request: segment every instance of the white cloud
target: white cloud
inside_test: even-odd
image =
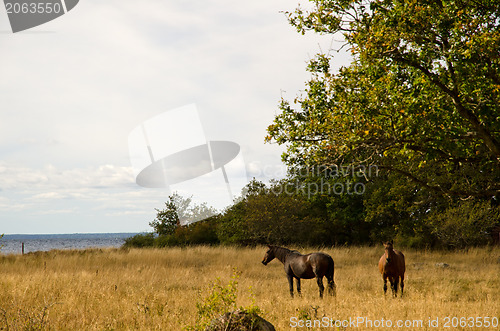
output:
[[[35,194],[30,198],[33,200],[38,200],[42,201],[49,200],[58,200],[62,199],[66,197],[65,195],[59,192],[46,192],[42,193]]]
[[[40,169],[0,162],[0,189],[4,191],[8,190],[25,191],[64,189],[101,188],[110,188],[129,187],[133,185],[134,179],[131,166],[125,167],[110,165],[105,165],[94,167],[67,169],[58,169],[52,164]],[[46,198],[57,194],[53,192],[45,192],[41,197]]]
[[[37,211],[36,212],[32,211],[31,214],[36,215],[52,215],[50,216],[59,215],[63,215],[74,214],[79,211],[75,208],[71,208],[69,209],[45,209]]]

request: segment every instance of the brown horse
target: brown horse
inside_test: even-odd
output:
[[[401,297],[403,296],[404,284],[405,263],[405,259],[403,254],[399,251],[393,249],[393,241],[383,243],[385,247],[385,252],[382,256],[379,261],[379,271],[381,272],[384,282],[384,295],[387,291],[387,279],[389,279],[394,297],[397,297],[398,286],[399,280],[401,283]]]
[[[319,252],[312,253],[305,255],[300,254],[298,251],[276,246],[269,245],[262,262],[265,266],[276,257],[279,260],[284,264],[284,267],[289,283],[290,294],[293,298],[293,278],[296,278],[297,288],[297,292],[301,295],[301,289],[300,278],[309,279],[316,278],[319,289],[320,298],[322,298],[324,290],[323,279],[324,275],[327,279],[329,292],[331,295],[335,295],[334,271],[334,262],[331,256],[325,253]]]

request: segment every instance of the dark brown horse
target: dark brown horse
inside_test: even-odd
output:
[[[403,254],[399,251],[393,249],[393,241],[383,243],[385,247],[385,252],[382,256],[379,261],[379,271],[381,272],[384,282],[384,295],[387,291],[387,279],[389,279],[394,297],[398,296],[397,295],[399,282],[401,282],[401,296],[403,296],[404,284],[405,263],[405,259]]]
[[[334,262],[331,256],[325,253],[319,252],[312,253],[305,255],[300,254],[298,251],[290,250],[286,248],[270,245],[262,261],[263,264],[266,265],[275,258],[281,261],[284,265],[285,272],[288,278],[290,293],[293,298],[293,278],[296,278],[297,288],[297,292],[301,295],[301,289],[300,278],[309,279],[316,278],[319,289],[320,298],[322,298],[324,290],[323,279],[324,275],[327,279],[329,292],[331,295],[335,295],[334,271]]]

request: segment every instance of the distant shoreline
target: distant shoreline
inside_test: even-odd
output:
[[[0,255],[11,254],[18,254],[41,251],[48,251],[56,249],[82,249],[104,247],[121,247],[126,239],[138,234],[136,233],[75,233],[71,234],[14,234],[4,235],[0,240]]]
[[[119,233],[81,233],[59,234],[5,234],[1,240],[6,240],[35,239],[92,239],[115,238],[127,238],[135,235],[141,232],[133,232],[129,233],[125,232],[121,232]]]

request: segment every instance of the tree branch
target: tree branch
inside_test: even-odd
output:
[[[416,61],[406,58],[397,50],[392,50],[392,56],[393,60],[410,66],[421,71],[425,75],[438,87],[445,93],[451,97],[455,106],[455,107],[460,115],[469,122],[472,127],[488,148],[494,155],[499,163],[500,161],[500,143],[494,138],[489,130],[482,124],[474,113],[464,106],[460,98],[458,90],[453,89],[453,90],[440,81],[439,77]]]
[[[404,176],[416,183],[430,190],[443,194],[450,196],[468,197],[472,196],[482,198],[487,198],[498,195],[500,194],[500,188],[496,188],[478,191],[451,190],[444,188],[440,185],[433,185],[429,183],[425,180],[419,178],[409,172],[396,168],[392,166],[384,165],[378,165],[378,168],[387,170],[395,172]]]

